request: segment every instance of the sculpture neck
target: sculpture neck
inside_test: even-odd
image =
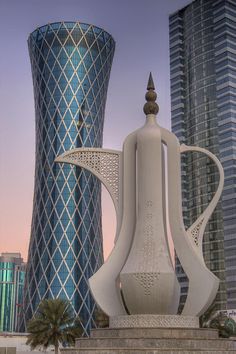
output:
[[[156,119],[156,115],[154,114],[148,114],[146,117],[146,123],[144,124],[153,125],[157,125]]]

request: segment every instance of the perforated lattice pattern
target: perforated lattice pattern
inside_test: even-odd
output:
[[[198,246],[199,242],[199,233],[201,226],[203,222],[203,218],[191,231],[191,235],[196,245]]]
[[[69,162],[82,163],[87,166],[99,173],[109,185],[117,201],[119,196],[119,163],[120,155],[117,153],[97,151],[82,151],[78,152],[74,152],[63,159]]]

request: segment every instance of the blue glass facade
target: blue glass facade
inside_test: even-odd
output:
[[[236,141],[235,137],[236,125],[236,91],[235,87],[236,79],[236,2],[231,0],[197,0],[170,16],[169,22],[170,38],[171,101],[172,130],[177,135],[181,142],[190,145],[196,145],[207,148],[219,157],[224,168],[225,174],[225,183],[221,202],[218,205],[206,229],[203,248],[206,264],[221,280],[220,287],[215,302],[219,309],[236,308],[236,181]],[[218,183],[218,179],[214,165],[207,159],[198,154],[185,154],[182,159],[183,172],[183,195],[184,219],[187,227],[192,224],[210,201]],[[182,304],[185,298],[189,282],[178,263],[177,271],[182,287]]]
[[[23,296],[23,292],[25,275],[25,264],[19,253],[2,253],[0,256],[0,332],[16,332],[19,330],[19,326],[20,320],[22,316]]]
[[[107,32],[92,25],[75,22],[61,22],[47,25],[39,28],[30,34],[28,41],[32,70],[36,117],[36,155],[34,199],[31,234],[24,301],[25,321],[29,320],[37,309],[39,302],[45,298],[64,298],[70,301],[75,314],[82,318],[86,333],[93,324],[93,316],[95,305],[88,287],[88,278],[103,264],[103,254],[101,220],[101,190],[99,181],[88,172],[74,166],[54,163],[55,158],[69,149],[82,147],[102,147],[102,141],[104,114],[107,91],[110,72],[115,46],[114,40]]]

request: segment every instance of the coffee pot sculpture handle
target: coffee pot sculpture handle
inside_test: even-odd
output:
[[[219,173],[219,183],[216,191],[212,199],[207,207],[204,211],[190,227],[187,231],[187,234],[192,237],[196,245],[199,249],[201,256],[202,254],[202,246],[203,236],[205,229],[207,223],[219,200],[223,189],[224,181],[224,171],[222,166],[220,162],[217,157],[206,149],[194,146],[187,146],[183,143],[180,147],[180,153],[187,152],[199,152],[204,154],[208,156],[216,165],[218,169]]]

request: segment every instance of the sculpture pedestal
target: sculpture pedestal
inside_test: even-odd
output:
[[[82,338],[77,340],[74,348],[67,348],[61,349],[61,354],[191,354],[231,354],[236,353],[236,341],[225,339],[219,339],[217,330],[193,328],[126,328],[114,329],[109,328],[105,329],[98,329],[92,330],[90,338]]]
[[[138,314],[134,315],[113,316],[109,318],[109,327],[112,328],[163,328],[161,327],[168,328],[199,328],[199,321],[198,317],[192,316],[169,315],[165,315]]]

